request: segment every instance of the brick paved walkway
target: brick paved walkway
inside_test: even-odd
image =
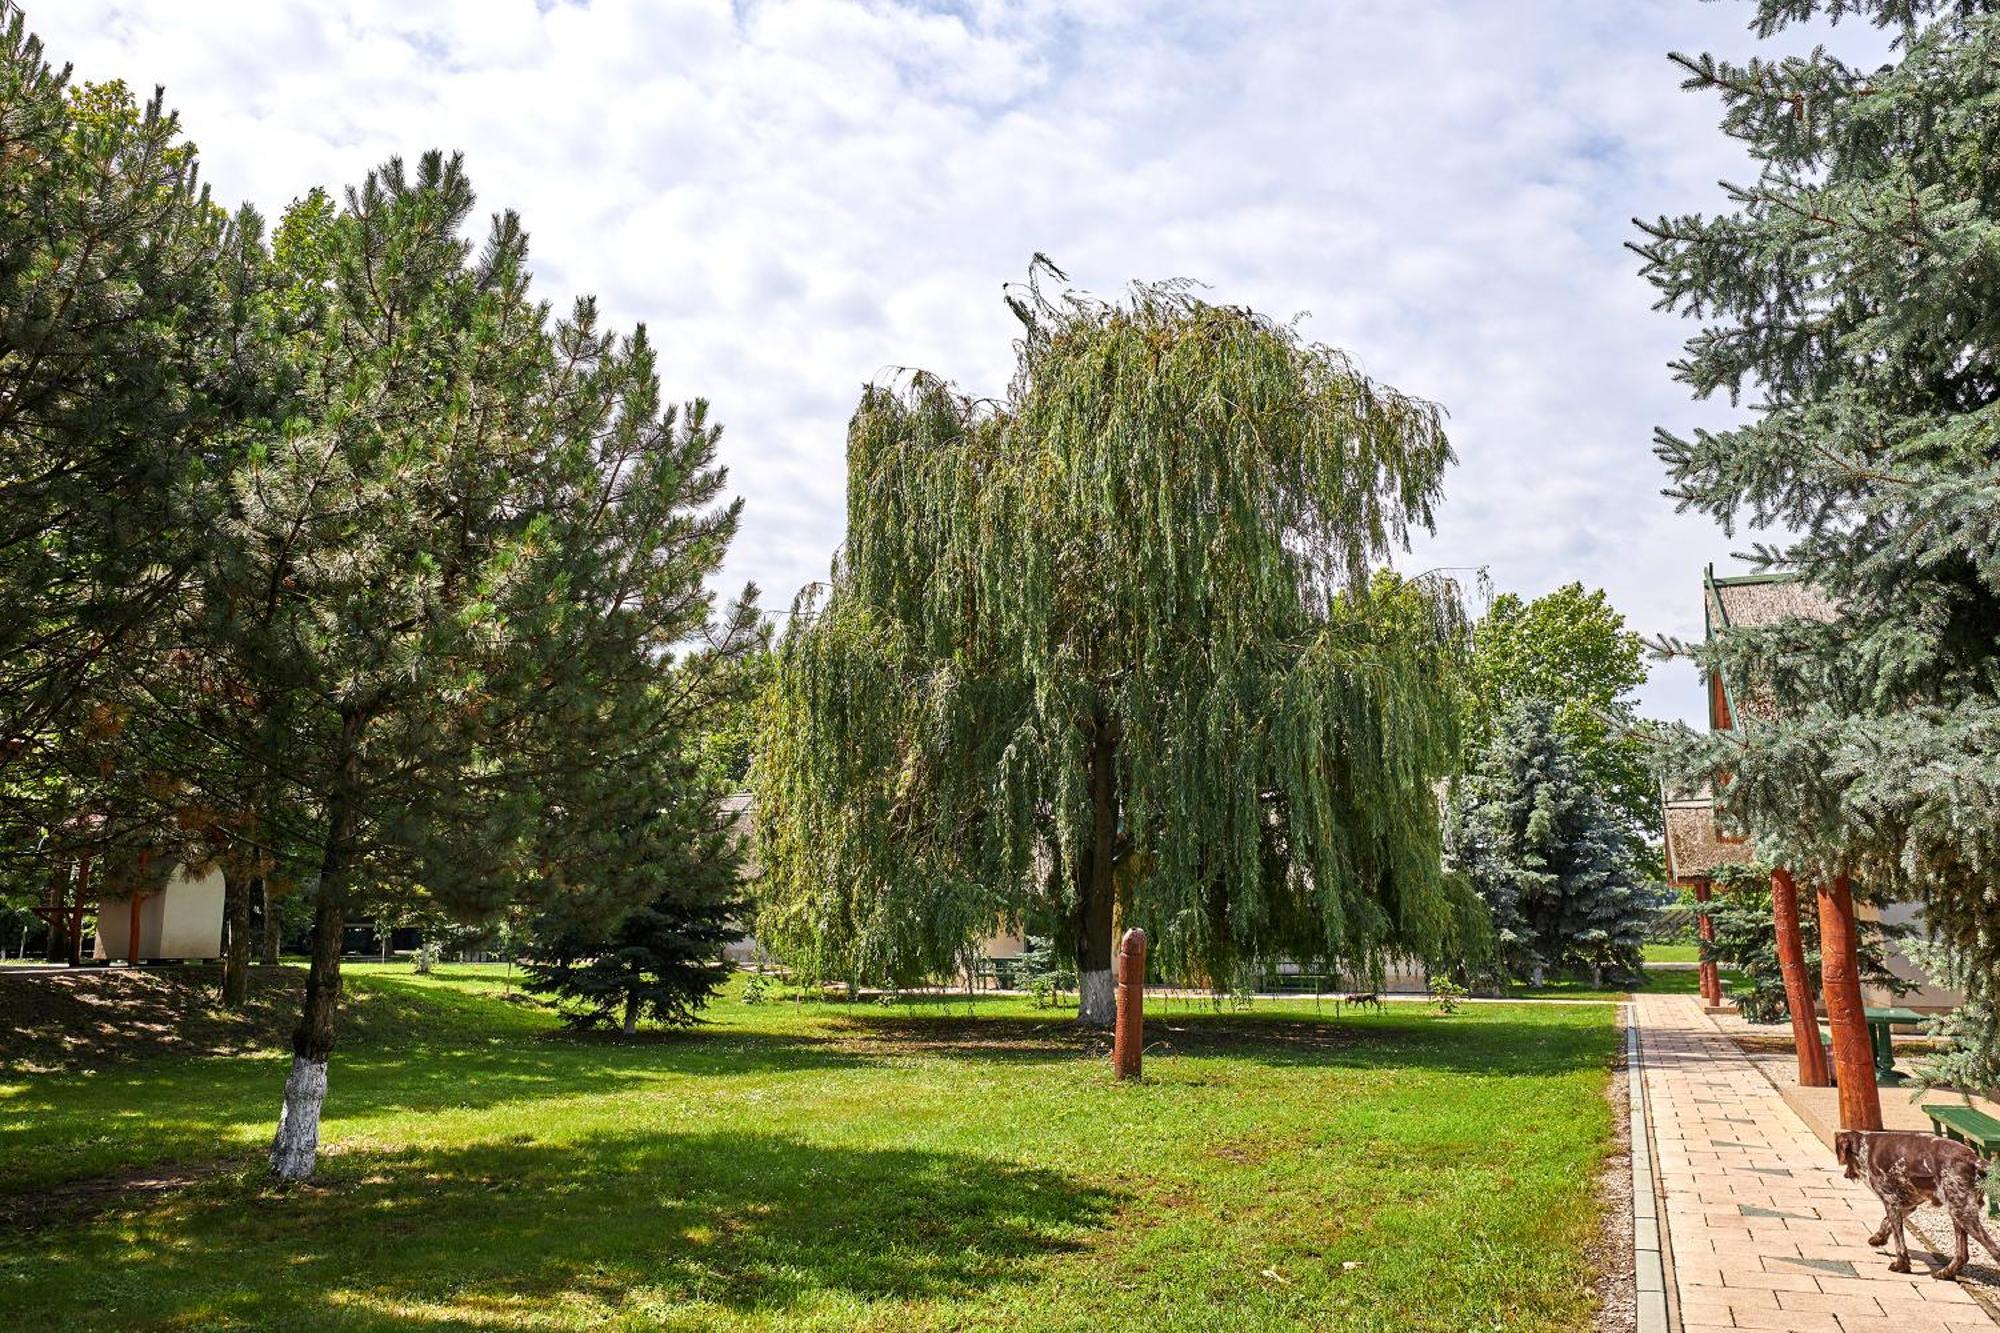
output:
[[[1864,1242],[1881,1219],[1883,1209],[1863,1184],[1844,1180],[1831,1155],[1739,1049],[1704,1016],[1690,997],[1640,995],[1634,1001],[1658,1173],[1664,1194],[1666,1228],[1682,1324],[1687,1333],[1736,1328],[1779,1329],[1812,1333],[1995,1333],[1996,1326],[1963,1285],[1929,1278],[1922,1243],[1911,1235],[1913,1274],[1889,1273],[1889,1255]]]

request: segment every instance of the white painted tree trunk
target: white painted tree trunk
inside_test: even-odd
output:
[[[1532,967],[1531,982],[1532,987],[1540,988],[1544,983],[1544,966],[1538,962]]]
[[[327,1090],[327,1063],[296,1056],[286,1083],[280,1121],[270,1155],[271,1170],[280,1180],[299,1181],[310,1178],[315,1168],[321,1114]]]
[[[1080,973],[1078,1021],[1086,1025],[1108,1027],[1113,1025],[1115,1020],[1116,996],[1113,970],[1105,969]]]

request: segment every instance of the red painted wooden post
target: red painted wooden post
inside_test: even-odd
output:
[[[142,895],[137,892],[136,887],[130,896],[128,950],[128,963],[136,965],[140,960],[140,939]]]
[[[1782,868],[1774,870],[1771,881],[1774,925],[1778,957],[1792,1025],[1801,1086],[1824,1087],[1830,1084],[1825,1051],[1820,1039],[1815,1004],[1803,952],[1796,884],[1789,870]]]
[[[1703,958],[1699,964],[1699,990],[1706,1004],[1712,1007],[1719,1006],[1722,1002],[1718,968],[1712,959]],[[1698,937],[1705,942],[1712,942],[1714,937],[1714,923],[1704,910],[1698,919]],[[1695,886],[1697,902],[1705,908],[1711,899],[1712,891],[1708,880],[1698,880]]]
[[[1142,929],[1134,928],[1124,932],[1119,949],[1113,1061],[1116,1077],[1120,1079],[1135,1078],[1140,1075],[1143,1043],[1143,1009],[1147,937]]]
[[[1863,1007],[1858,971],[1857,932],[1848,876],[1840,874],[1818,886],[1822,964],[1822,990],[1827,1004],[1843,1130],[1882,1131],[1883,1127],[1872,1045]]]

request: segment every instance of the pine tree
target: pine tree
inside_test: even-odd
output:
[[[1041,261],[1013,304],[1024,325],[1015,382],[1004,404],[968,398],[926,374],[866,391],[850,426],[847,540],[828,589],[803,596],[781,650],[759,757],[760,937],[807,976],[904,982],[954,971],[963,948],[1004,920],[1047,919],[1078,960],[1081,1018],[1110,1022],[1113,912],[1153,933],[1155,954],[1184,972],[1226,978],[1249,956],[1341,957],[1367,967],[1392,945],[1439,952],[1455,918],[1439,862],[1438,809],[1429,785],[1452,767],[1462,623],[1452,587],[1370,575],[1411,524],[1427,524],[1451,455],[1436,408],[1365,379],[1346,359],[1246,310],[1209,305],[1176,285],[1136,287],[1122,304],[1040,293]]]
[[[121,83],[82,84],[48,62],[17,6],[0,2],[0,845],[36,894],[69,854],[206,861],[214,832],[160,778],[156,744],[135,747],[126,725],[144,697],[133,681],[182,645],[168,628],[198,559],[203,528],[193,499],[215,481],[218,450],[240,430],[258,393],[254,368],[240,355],[251,332],[242,296],[262,226],[250,209],[227,218],[200,184],[197,155],[159,93],[142,106]]]
[[[412,173],[394,159],[335,207],[320,195],[301,201],[279,229],[268,293],[290,392],[282,424],[236,460],[191,613],[240,720],[221,733],[277,796],[264,837],[311,863],[312,960],[272,1166],[285,1179],[311,1173],[335,1032],[342,930],[352,912],[418,908],[461,919],[489,919],[513,902],[617,914],[659,891],[646,863],[693,796],[653,755],[680,749],[718,668],[756,645],[756,612],[749,596],[719,619],[707,588],[737,524],[738,506],[717,503],[723,483],[705,405],[662,409],[653,353],[642,331],[623,343],[601,332],[588,299],[559,323],[529,298],[525,235],[512,213],[498,214],[479,253],[458,237],[475,199],[459,159],[427,154]],[[244,799],[234,769],[217,805]]]
[[[1704,321],[1674,373],[1697,394],[1756,392],[1752,419],[1733,429],[1656,437],[1678,500],[1731,528],[1744,523],[1798,534],[1751,553],[1759,565],[1794,569],[1837,604],[1838,618],[1732,630],[1699,652],[1705,665],[1771,705],[1727,738],[1685,737],[1680,764],[1701,778],[1718,773],[1720,806],[1768,859],[1826,883],[1845,873],[1878,894],[1922,899],[1927,927],[1959,953],[1977,992],[2000,973],[2000,752],[2000,406],[2000,267],[2000,156],[1993,153],[1994,99],[2000,95],[2000,8],[1985,0],[1759,0],[1753,27],[1764,38],[1816,16],[1864,18],[1893,35],[1893,59],[1870,70],[1827,52],[1743,63],[1679,56],[1689,85],[1721,99],[1724,131],[1744,144],[1758,164],[1754,181],[1728,187],[1728,213],[1657,219],[1637,249],[1665,307]]]
[[[1498,963],[1505,972],[1540,984],[1546,970],[1587,969],[1595,981],[1636,977],[1642,965],[1641,951],[1654,906],[1638,877],[1625,830],[1589,780],[1560,732],[1555,705],[1532,698],[1513,705],[1501,718],[1495,736],[1472,773],[1459,784],[1453,858],[1492,912]]]

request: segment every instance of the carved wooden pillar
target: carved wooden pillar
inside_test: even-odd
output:
[[[1864,1012],[1859,979],[1857,931],[1849,881],[1843,873],[1818,886],[1823,995],[1827,1005],[1843,1130],[1880,1131],[1883,1126],[1872,1046]]]
[[[1722,1004],[1718,967],[1712,959],[1703,957],[1699,964],[1699,989],[1705,1003],[1712,1008]],[[1696,898],[1702,909],[1698,922],[1698,936],[1704,943],[1712,943],[1714,936],[1714,925],[1705,909],[1712,898],[1712,888],[1707,880],[1698,880],[1695,885]]]
[[[1801,1086],[1824,1087],[1830,1084],[1824,1047],[1820,1039],[1814,998],[1803,951],[1796,884],[1789,870],[1780,867],[1773,872],[1771,885],[1776,946],[1793,1032]]]
[[[1118,1079],[1134,1078],[1140,1075],[1143,1043],[1143,1009],[1147,937],[1141,928],[1126,930],[1121,941],[1117,962],[1116,1018],[1114,1040],[1114,1068]]]

